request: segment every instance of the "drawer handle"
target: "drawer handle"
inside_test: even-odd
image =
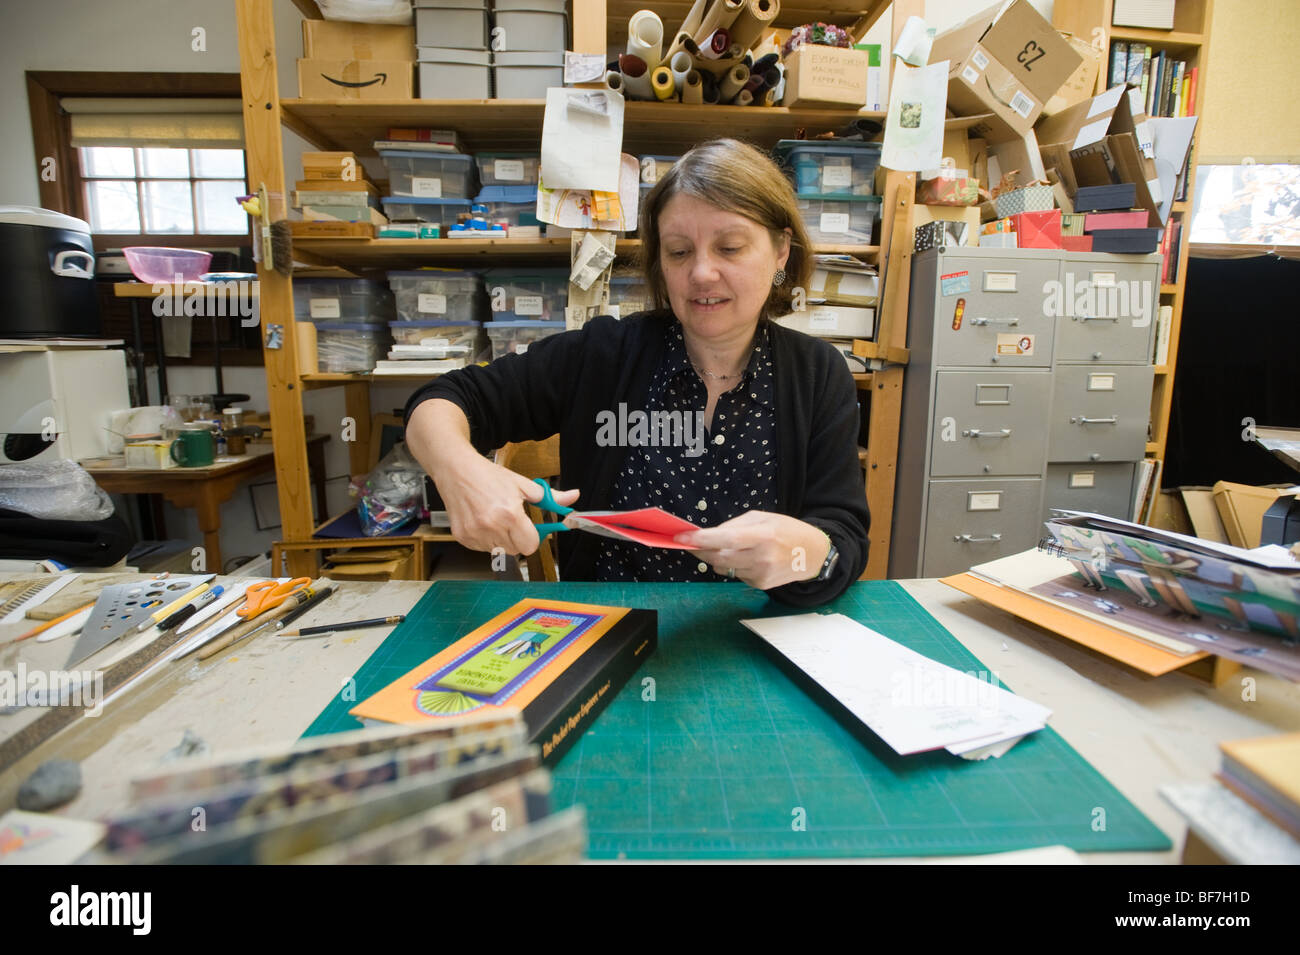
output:
[[[1092,418],[1080,416],[1071,417],[1071,423],[1080,424],[1118,424],[1118,416],[1114,415],[1108,418]]]
[[[982,326],[994,324],[1003,324],[1013,326],[1018,325],[1020,320],[1016,317],[998,318],[977,317],[972,319],[972,324]]]
[[[1076,320],[1085,322],[1090,321],[1104,321],[1119,322],[1119,316],[1091,316],[1083,315],[1081,316],[1076,316]]]
[[[1005,428],[998,431],[982,431],[978,429],[971,429],[963,430],[962,435],[966,437],[980,438],[980,437],[1003,438],[1009,437],[1012,433],[1012,429]]]
[[[987,537],[974,537],[968,534],[963,534],[959,536],[954,536],[954,542],[963,543],[975,543],[998,542],[1002,539],[1001,533],[995,533]]]

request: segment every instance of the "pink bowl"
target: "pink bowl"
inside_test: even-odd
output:
[[[176,282],[178,273],[184,282],[198,281],[200,275],[207,271],[212,258],[212,253],[196,250],[161,247],[127,247],[122,250],[133,274],[143,282],[155,284]]]

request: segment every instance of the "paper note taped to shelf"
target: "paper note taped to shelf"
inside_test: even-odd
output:
[[[623,128],[624,102],[622,95],[610,90],[593,90],[550,87],[547,91],[541,149],[541,164],[545,172],[546,186],[551,189],[593,190],[618,193]]]

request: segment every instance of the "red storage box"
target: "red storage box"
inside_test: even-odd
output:
[[[1093,249],[1093,240],[1091,235],[1078,236],[1074,235],[1062,235],[1062,246],[1065,250],[1079,252],[1091,252]]]
[[[1038,211],[1024,212],[1011,216],[1019,248],[1023,248],[1062,249],[1061,212],[1058,208],[1047,211]]]
[[[1084,232],[1091,232],[1096,230],[1117,229],[1144,228],[1148,226],[1149,213],[1145,210],[1096,213],[1085,214]]]

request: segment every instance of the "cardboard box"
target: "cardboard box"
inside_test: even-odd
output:
[[[827,305],[810,305],[807,309],[776,319],[778,324],[818,337],[835,338],[871,338],[874,334],[875,308]]]
[[[415,60],[415,31],[413,26],[372,24],[334,20],[303,20],[303,59],[365,60],[400,60],[410,62]]]
[[[840,269],[832,265],[819,263],[814,269],[810,283],[809,298],[816,300],[823,300],[826,304],[847,305],[861,307],[874,307],[878,304],[879,282],[877,273],[850,268]]]
[[[373,238],[375,234],[375,226],[368,223],[313,221],[289,221],[290,233],[295,237],[304,238]]]
[[[1059,210],[1053,209],[1049,211],[1024,212],[1012,216],[1014,231],[1017,237],[1018,248],[1062,249],[1061,215]]]
[[[179,466],[170,453],[171,442],[159,440],[127,442],[124,446],[124,464],[125,468],[157,470],[174,468]]]
[[[949,248],[970,244],[971,234],[969,224],[961,221],[936,220],[917,226],[914,233],[913,253],[920,253],[932,248]]]
[[[1179,489],[1190,521],[1195,531],[1195,536],[1207,540],[1228,544],[1228,537],[1214,499],[1212,489],[1206,488],[1185,487]]]
[[[1091,235],[1076,235],[1063,233],[1061,240],[1061,246],[1065,251],[1082,252],[1093,252],[1093,239]]]
[[[867,51],[805,44],[785,58],[786,87],[782,105],[788,107],[811,106],[842,106],[859,110],[866,102],[868,55]]]
[[[1148,227],[1149,212],[1144,211],[1129,211],[1123,212],[1088,213],[1084,217],[1085,221],[1084,232],[1090,232],[1095,230],[1116,229],[1139,229]]]
[[[1051,186],[1034,185],[999,194],[993,199],[998,218],[1015,215],[1024,212],[1043,212],[1055,209],[1054,195]]]
[[[1048,99],[1044,106],[1043,115],[1054,115],[1074,104],[1092,97],[1102,60],[1102,52],[1084,39],[1063,33],[1062,36],[1081,57],[1080,64],[1053,96]]]
[[[1042,112],[1044,106],[1080,65],[1081,57],[1026,0],[1014,0],[998,17],[998,7],[990,8],[934,38],[929,62],[950,61],[948,107],[959,116],[992,111],[991,119],[973,129],[976,134],[991,141],[1001,141],[1028,133]]]
[[[914,235],[917,228],[933,221],[959,222],[964,223],[965,233],[965,245],[977,247],[980,228],[980,216],[978,207],[929,206],[913,203],[910,220],[910,226]]]
[[[1264,514],[1282,492],[1278,488],[1257,487],[1221,481],[1213,485],[1213,498],[1229,542],[1235,546],[1246,548],[1260,547],[1261,528]]]
[[[306,99],[342,99],[397,100],[413,98],[413,65],[411,61],[391,60],[299,59],[297,63],[299,83],[299,97]]]
[[[355,154],[349,151],[306,151],[301,156],[304,180],[332,180],[354,182],[365,177],[365,172]],[[356,178],[344,180],[345,172]]]
[[[989,247],[1011,249],[1018,248],[1016,233],[1010,232],[1008,233],[1000,233],[981,235],[979,241],[979,247]]]
[[[1068,214],[1063,212],[1062,217],[1062,235],[1079,237],[1084,235],[1085,229],[1086,216],[1078,213]]]

